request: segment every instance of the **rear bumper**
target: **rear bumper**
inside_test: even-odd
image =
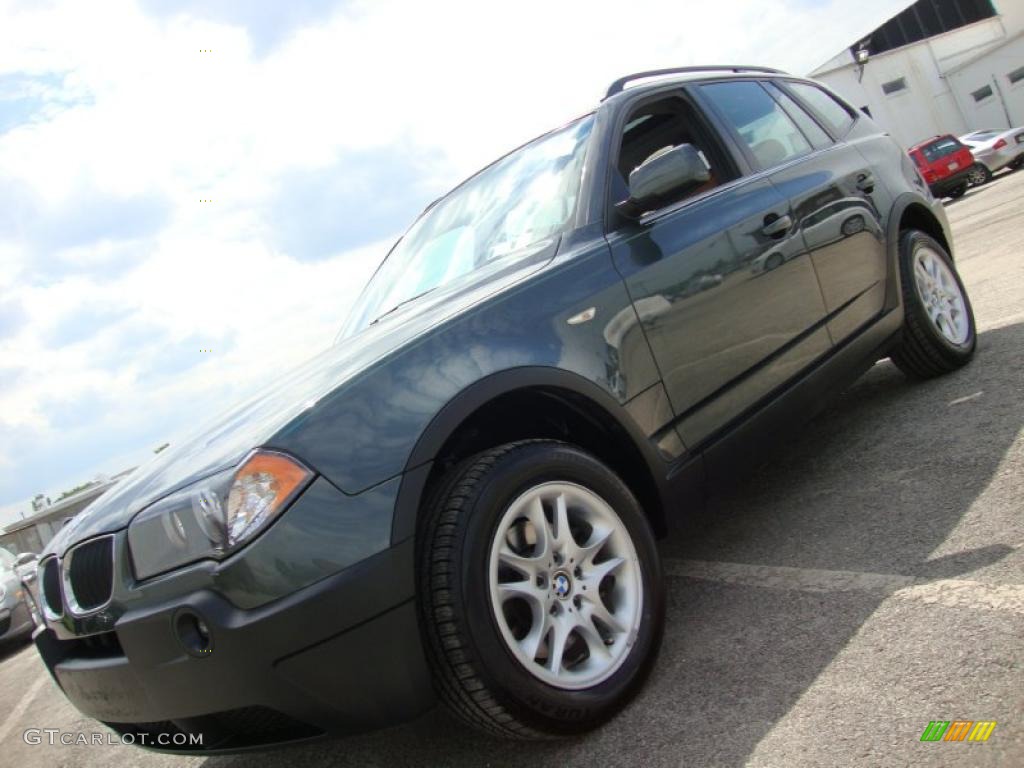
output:
[[[1024,145],[1018,144],[1009,144],[1002,149],[985,152],[980,152],[975,155],[976,160],[984,164],[990,171],[994,173],[1002,169],[1018,158],[1024,155]]]
[[[327,735],[353,733],[409,719],[433,705],[434,698],[418,630],[414,598],[413,543],[410,539],[284,598],[256,609],[242,610],[212,590],[200,590],[157,606],[126,612],[117,621],[114,632],[88,639],[62,640],[49,628],[34,634],[38,650],[64,693],[84,714],[106,723],[119,732],[137,734],[133,742],[159,750],[203,753],[235,751]],[[199,617],[209,629],[209,650],[188,649],[176,629],[182,615]],[[198,733],[201,745],[188,739]]]
[[[934,197],[941,198],[947,196],[949,192],[958,187],[969,183],[968,178],[970,174],[971,168],[969,167],[956,173],[932,183],[929,187]]]

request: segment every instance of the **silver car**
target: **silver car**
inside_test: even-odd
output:
[[[29,606],[25,599],[25,591],[20,577],[15,569],[16,557],[4,549],[0,548],[0,643],[5,643],[10,640],[29,636],[35,627]]]
[[[1017,170],[1024,162],[1024,126],[1007,130],[978,130],[960,137],[960,141],[969,147],[975,159],[987,168],[988,174],[981,172],[986,178],[971,179],[972,184],[983,183],[991,178],[991,174],[1007,167]]]

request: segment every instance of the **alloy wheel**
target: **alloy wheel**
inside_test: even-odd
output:
[[[944,259],[928,246],[921,246],[914,254],[914,275],[918,295],[933,325],[946,340],[956,345],[963,345],[968,339],[970,325],[964,297],[958,282]]]
[[[504,641],[519,663],[535,677],[555,687],[574,690],[594,686],[609,678],[621,666],[636,638],[642,617],[643,581],[636,550],[626,526],[607,502],[587,488],[567,482],[549,482],[535,486],[518,497],[501,516],[491,548],[489,570],[491,604]]]

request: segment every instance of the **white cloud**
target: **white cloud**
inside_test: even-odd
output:
[[[496,155],[595,106],[605,84],[628,70],[705,62],[759,63],[806,72],[907,3],[896,0],[810,3],[806,0],[747,0],[701,5],[664,1],[483,4],[466,0],[415,3],[392,0],[339,3],[334,11],[295,17],[316,22],[268,35],[266,17],[247,22],[246,6],[205,20],[192,11],[152,16],[132,2],[35,4],[0,0],[0,77],[30,79],[0,110],[29,111],[26,121],[0,134],[0,301],[19,302],[0,341],[0,503],[76,484],[90,472],[147,450],[330,342],[357,290],[415,209]],[[377,167],[384,176],[365,203],[368,210],[394,196],[404,218],[384,208],[377,223],[325,256],[273,237],[288,179],[301,172],[357,172],[372,179]],[[380,160],[391,156],[416,169],[414,183]],[[336,212],[357,225],[365,212],[353,206]]]

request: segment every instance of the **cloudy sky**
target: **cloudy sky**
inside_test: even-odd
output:
[[[626,71],[707,62],[757,63],[805,73],[907,4],[906,0],[735,0],[724,3],[694,3],[678,0],[518,2],[357,0],[139,0],[135,2],[0,0],[0,524],[14,519],[35,492],[51,494],[148,459],[154,448],[211,417],[276,374],[331,343],[358,289],[396,236],[429,201],[494,156],[593,107],[608,82]]]

